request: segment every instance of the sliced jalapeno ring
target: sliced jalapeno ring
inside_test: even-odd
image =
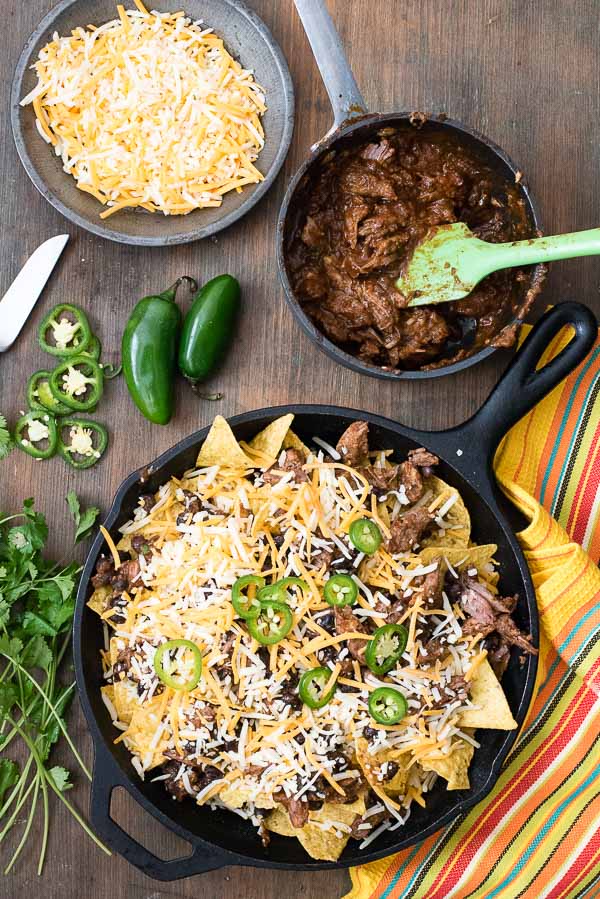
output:
[[[247,621],[248,630],[252,637],[263,645],[273,645],[283,639],[291,631],[293,624],[293,614],[287,603],[274,600],[262,600],[258,616]]]
[[[19,419],[15,426],[14,438],[16,444],[21,450],[35,459],[42,460],[51,458],[56,452],[58,441],[58,433],[55,420],[48,410],[35,410],[31,411]]]
[[[297,586],[305,596],[309,591],[308,584],[302,579],[298,577],[286,577],[262,588],[259,593],[259,599],[261,602],[265,600],[274,600],[280,602],[287,603],[291,600],[289,589]]]
[[[358,596],[358,586],[351,576],[343,574],[336,574],[329,578],[324,587],[324,597],[326,602],[331,606],[335,606],[340,607],[354,604]]]
[[[232,587],[232,604],[237,614],[244,619],[249,620],[258,616],[261,608],[261,603],[259,598],[261,590],[265,584],[265,580],[263,577],[254,575],[246,575],[237,579]]]
[[[375,522],[370,519],[364,518],[353,521],[349,530],[349,538],[354,547],[365,554],[371,555],[375,553],[381,544],[382,540],[381,531]]]
[[[332,673],[330,669],[324,666],[321,666],[304,672],[300,679],[298,689],[300,698],[305,705],[312,709],[320,709],[330,702],[335,692],[336,686],[335,681],[331,688],[326,692],[326,688],[331,678]]]
[[[387,624],[377,629],[374,633],[372,638],[365,648],[365,660],[371,671],[378,675],[386,674],[397,664],[406,648],[408,637],[408,633],[405,627],[399,624]]]
[[[27,400],[30,409],[42,409],[50,412],[56,415],[67,414],[71,411],[68,406],[57,400],[53,395],[50,389],[49,382],[51,376],[51,372],[44,370],[39,370],[30,377],[27,387]]]
[[[175,690],[188,692],[194,689],[200,681],[202,670],[202,654],[197,645],[188,640],[182,639],[174,639],[161,644],[156,650],[153,661],[153,667],[159,679],[167,686]],[[183,682],[174,677],[171,670],[172,662],[170,654],[184,648],[192,654],[192,673],[189,679]]]
[[[397,723],[404,718],[407,712],[407,703],[403,694],[394,688],[386,687],[380,687],[371,692],[368,702],[368,709],[371,716],[374,721],[379,724],[392,725]]]
[[[50,379],[50,389],[55,399],[63,403],[73,411],[82,412],[91,411],[97,404],[103,393],[103,375],[98,363],[90,357],[81,355],[66,360],[57,366],[51,374]]]
[[[91,329],[87,318],[83,310],[71,304],[59,304],[51,310],[41,323],[39,331],[39,342],[42,349],[52,355],[65,358],[77,356],[87,348],[92,338]],[[51,334],[53,342],[48,342]]]
[[[97,422],[80,418],[64,418],[59,422],[58,443],[58,450],[60,457],[75,469],[86,469],[91,467],[99,461],[108,446],[108,433],[105,426]],[[68,437],[64,432],[69,429]]]
[[[88,356],[99,362],[101,356],[102,348],[101,342],[97,336],[92,334],[91,338],[85,350],[81,351],[80,355]]]

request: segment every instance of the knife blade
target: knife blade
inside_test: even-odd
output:
[[[67,243],[70,235],[64,234],[49,239],[39,246],[29,258],[0,302],[0,352],[6,351],[15,341],[32,310]]]

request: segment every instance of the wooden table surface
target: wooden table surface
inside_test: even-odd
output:
[[[333,363],[303,336],[285,305],[274,258],[275,220],[287,181],[306,154],[309,146],[329,128],[331,117],[326,95],[291,0],[249,0],[283,46],[297,90],[297,123],[293,146],[282,174],[265,200],[242,222],[215,239],[171,249],[131,248],[100,240],[69,224],[36,193],[19,163],[7,122],[10,80],[22,45],[53,0],[1,0],[5,28],[4,49],[0,58],[3,105],[0,168],[0,228],[2,251],[0,297],[38,244],[56,233],[69,232],[72,237],[45,293],[16,345],[0,361],[0,410],[13,421],[24,404],[24,389],[29,373],[49,363],[35,343],[41,316],[57,302],[72,301],[86,308],[109,357],[117,360],[121,331],[137,298],[164,288],[183,272],[204,280],[224,271],[235,273],[243,285],[244,313],[239,336],[225,366],[208,387],[226,394],[221,404],[201,402],[181,384],[176,417],[166,429],[149,425],[133,410],[122,379],[110,383],[97,416],[111,426],[111,448],[102,464],[88,472],[73,472],[58,459],[39,465],[17,451],[0,465],[0,507],[16,511],[25,497],[33,496],[50,521],[52,553],[69,556],[71,527],[64,498],[71,487],[87,502],[106,508],[123,477],[211,419],[217,411],[228,415],[271,404],[323,401],[376,411],[414,426],[442,429],[465,418],[479,406],[508,360],[506,352],[456,377],[427,382],[390,384],[359,376]],[[595,0],[376,0],[328,0],[363,92],[372,110],[416,109],[447,113],[485,133],[508,151],[526,173],[548,234],[597,226],[600,203],[599,79],[600,32]],[[332,899],[344,895],[350,882],[345,872],[283,873],[234,868],[171,884],[154,883],[118,857],[103,857],[64,811],[56,809],[43,881],[35,877],[34,848],[10,877],[0,881],[0,897],[14,897],[34,890],[41,897],[157,899],[168,896],[237,899],[274,899],[282,896]],[[600,312],[598,262],[590,259],[553,266],[543,300],[579,299]],[[165,856],[181,854],[172,838],[151,819],[119,797],[112,812],[138,837]],[[91,757],[91,745],[79,708],[71,716],[76,743]],[[73,798],[85,811],[89,794],[80,777]]]

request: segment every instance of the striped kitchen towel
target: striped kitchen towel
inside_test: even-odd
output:
[[[541,627],[539,666],[535,697],[523,730],[494,790],[482,803],[422,843],[392,857],[351,870],[353,888],[346,899],[568,899],[600,896],[600,572],[597,566],[600,558],[600,340],[586,361],[511,431],[496,455],[496,473],[507,495],[526,515],[531,524],[518,536],[529,563],[537,595]],[[545,356],[551,359],[569,339],[559,334]]]

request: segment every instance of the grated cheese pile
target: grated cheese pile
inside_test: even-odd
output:
[[[380,678],[349,657],[348,639],[369,640],[361,631],[337,634],[322,593],[327,577],[339,570],[351,571],[360,593],[352,612],[367,631],[385,624],[396,597],[410,597],[425,576],[441,567],[455,576],[463,563],[473,571],[467,548],[453,566],[430,548],[427,561],[419,550],[394,555],[382,547],[372,558],[357,552],[347,536],[352,520],[371,517],[386,535],[389,510],[409,502],[402,493],[376,503],[364,475],[318,451],[308,454],[303,481],[289,471],[270,484],[258,455],[255,469],[215,466],[192,471],[162,486],[150,503],[142,499],[133,519],[122,528],[123,540],[112,550],[117,566],[135,538],[146,540],[138,559],[140,569],[130,590],[111,602],[99,587],[89,604],[105,619],[106,635],[104,700],[141,779],[156,768],[154,780],[163,780],[172,792],[177,784],[200,804],[225,807],[262,828],[264,812],[282,801],[336,794],[343,799],[354,779],[364,783],[365,765],[373,772],[370,804],[357,831],[365,847],[384,830],[403,826],[415,801],[422,805],[436,779],[435,762],[479,745],[468,728],[461,728],[461,715],[476,705],[452,691],[451,678],[472,676],[485,657],[480,638],[462,635],[460,610],[444,595],[439,607],[426,597],[409,605],[402,620],[409,633],[408,646],[397,668]],[[288,636],[272,647],[260,647],[231,606],[231,587],[239,576],[260,572],[268,583],[291,575],[303,578],[310,594],[289,592],[295,623]],[[203,677],[191,692],[175,691],[158,680],[153,668],[153,654],[163,641],[179,638],[193,641],[203,652]],[[317,711],[294,701],[294,689],[301,672],[325,663],[338,683],[334,698]],[[408,715],[395,727],[377,725],[368,714],[369,692],[382,685],[398,687],[407,699]],[[384,789],[389,758],[403,758],[405,782],[395,799]],[[421,639],[425,626],[434,627],[433,636],[448,645],[445,659],[428,660]],[[422,500],[437,512],[440,538],[451,525],[444,518],[454,503],[441,503],[429,493]],[[333,816],[314,825],[348,839],[350,828]],[[196,774],[204,765],[213,773],[208,783]],[[328,572],[321,553],[337,554]],[[372,454],[374,465],[386,465],[385,453]],[[172,759],[170,773],[162,770],[166,759]],[[340,669],[351,660],[351,674]]]
[[[75,178],[77,185],[107,207],[100,217],[105,218],[122,209],[136,207],[169,215],[186,214],[195,209],[220,206],[224,194],[264,180],[254,164],[265,143],[260,116],[266,111],[264,91],[256,83],[251,71],[244,69],[226,50],[222,40],[212,30],[186,18],[183,13],[148,13],[140,1],[135,0],[136,11],[117,6],[119,18],[100,26],[76,27],[68,38],[55,33],[34,64],[39,84],[20,103],[33,105],[38,131],[62,159],[64,170]]]

